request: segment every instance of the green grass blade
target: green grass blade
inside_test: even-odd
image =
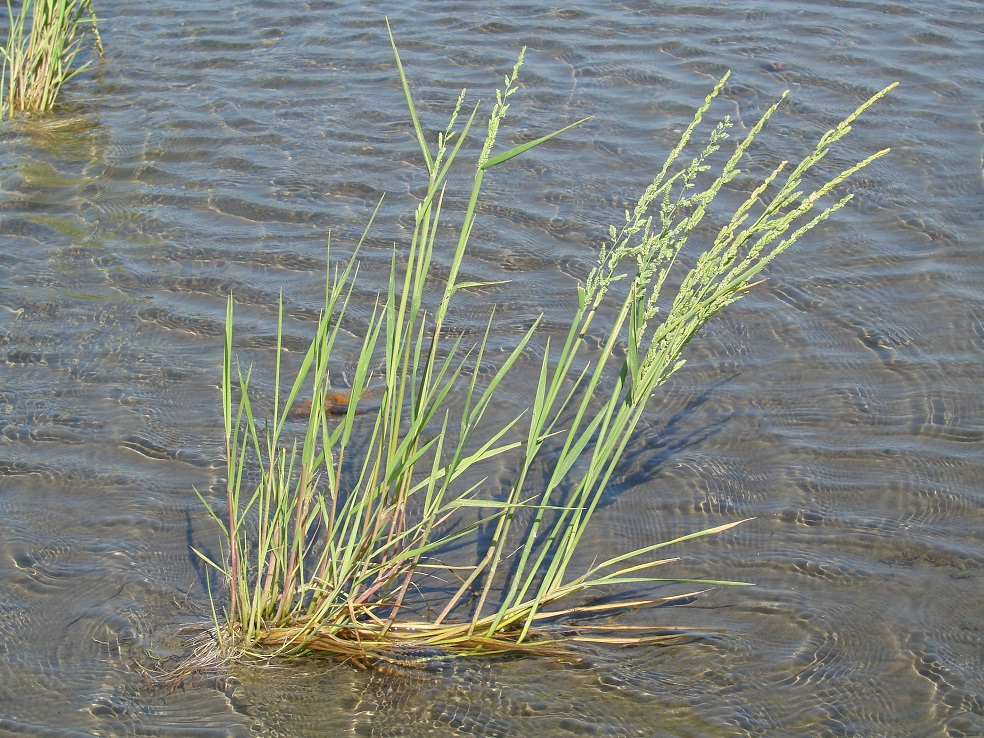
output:
[[[490,158],[481,165],[481,169],[486,170],[510,160],[518,156],[591,119],[594,116],[589,116],[577,121],[554,132],[531,141],[514,147],[494,157]]]

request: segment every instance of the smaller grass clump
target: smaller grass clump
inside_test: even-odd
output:
[[[227,307],[222,395],[228,469],[226,498],[220,509],[205,503],[222,532],[222,557],[203,557],[225,584],[222,608],[213,603],[220,652],[230,655],[320,651],[363,664],[402,658],[400,654],[477,655],[558,652],[572,639],[637,645],[666,638],[657,628],[590,623],[592,618],[691,597],[704,588],[729,582],[657,577],[664,548],[732,528],[739,520],[612,555],[572,572],[580,542],[656,388],[683,365],[682,350],[710,318],[743,296],[777,255],[852,199],[827,197],[843,181],[888,151],[880,151],[811,187],[804,180],[867,108],[891,89],[879,92],[823,137],[798,165],[781,164],[747,193],[724,225],[700,235],[707,247],[686,269],[684,248],[718,193],[736,178],[744,155],[777,108],[778,102],[727,152],[732,123],[725,117],[695,144],[695,135],[728,76],[716,84],[636,205],[609,231],[594,266],[572,296],[572,318],[567,332],[545,343],[529,408],[501,424],[489,423],[485,415],[541,327],[537,320],[494,367],[489,344],[496,317],[472,345],[445,325],[457,294],[484,286],[461,277],[485,174],[574,126],[496,153],[494,145],[515,93],[522,55],[495,98],[477,161],[470,168],[471,188],[463,214],[450,226],[443,211],[449,175],[476,120],[478,107],[466,111],[463,91],[434,147],[428,145],[395,44],[396,63],[427,177],[409,241],[394,250],[387,294],[380,295],[359,349],[348,402],[339,403],[330,382],[330,364],[358,277],[357,255],[329,271],[323,311],[297,375],[281,384],[283,309],[281,304],[271,415],[257,417],[251,371],[234,360],[232,297]],[[668,582],[689,585],[676,595],[591,601],[591,592]],[[505,489],[481,476],[482,463],[502,458],[515,475]],[[443,563],[448,552],[467,541],[482,545],[474,559],[461,567]],[[305,401],[304,431],[295,435],[300,401]],[[679,285],[668,298],[660,293],[667,284]],[[447,255],[436,269],[436,253]]]
[[[99,55],[103,57],[103,48],[91,0],[23,0],[19,12],[15,13],[11,0],[7,0],[9,27],[6,44],[0,47],[3,58],[3,68],[0,77],[0,119],[5,115],[11,118],[18,113],[44,113],[52,109],[63,85],[89,66],[91,60],[75,68],[76,57],[83,47],[83,38],[91,31],[94,46]]]

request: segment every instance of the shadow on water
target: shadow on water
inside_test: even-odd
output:
[[[650,421],[644,433],[638,428],[612,478],[600,498],[596,512],[601,511],[617,502],[619,495],[626,490],[649,487],[658,481],[660,471],[664,464],[686,450],[701,445],[720,431],[728,416],[694,428],[693,419],[704,406],[711,401],[716,391],[727,385],[734,377],[719,380],[688,399],[684,405],[664,422]],[[548,478],[544,474],[550,467],[551,452],[548,445],[526,483],[532,495],[546,484]],[[495,522],[481,525],[477,533],[477,552],[484,552],[493,542]],[[515,534],[517,543],[523,539],[532,521],[532,513],[520,513],[515,516],[518,530]],[[633,589],[607,597],[590,596],[590,604],[600,604],[633,597]],[[572,480],[569,484],[561,486],[554,494],[552,502],[556,504],[570,494],[576,482]],[[510,568],[501,575],[506,582],[513,579],[519,562],[514,557]],[[548,531],[551,523],[559,513],[545,516],[541,530]],[[543,562],[537,573],[544,574],[550,564],[549,558]],[[658,411],[659,393],[651,401],[657,406],[649,411],[649,416]],[[589,443],[582,458],[588,458],[595,444]],[[470,541],[456,547],[472,549],[475,544]],[[654,433],[658,434],[657,440],[651,443],[645,439]],[[541,531],[538,540],[542,542],[549,534]],[[561,441],[557,441],[555,455],[559,450]],[[631,469],[626,473],[621,471],[627,466]]]
[[[654,443],[646,443],[640,448],[631,440],[626,455],[633,457],[632,471],[627,474],[617,477],[618,481],[610,485],[603,499],[603,504],[617,494],[620,489],[644,486],[652,482],[663,465],[686,450],[700,446],[721,431],[734,411],[696,428],[692,427],[692,419],[712,398],[716,391],[730,384],[739,375],[734,375],[721,379],[709,386],[687,401],[684,407],[676,412],[661,426],[650,424],[646,431],[647,437],[656,428],[659,436]],[[658,412],[659,394],[653,400],[654,406],[652,412]]]
[[[224,564],[224,558],[220,550],[215,549],[207,543],[195,538],[196,524],[190,510],[186,510],[185,515],[185,538],[187,546],[188,562],[195,576],[200,591],[204,593],[210,593],[218,599],[219,603],[223,597],[222,582],[220,574],[209,567],[195,551],[200,551],[204,556],[216,563]],[[213,540],[215,536],[209,536],[209,540]]]

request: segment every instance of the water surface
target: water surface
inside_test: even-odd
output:
[[[984,15],[978,2],[795,1],[492,3],[100,0],[107,60],[69,85],[57,114],[0,128],[0,735],[349,735],[970,736],[984,734],[984,465],[982,183]],[[791,97],[753,158],[762,168],[807,153],[812,140],[892,80],[902,86],[861,121],[826,172],[888,145],[894,150],[853,181],[857,199],[771,267],[766,284],[709,326],[648,413],[598,516],[586,555],[606,554],[740,518],[756,518],[730,533],[686,547],[676,574],[755,581],[756,588],[719,589],[690,605],[634,614],[625,621],[703,628],[707,637],[671,648],[586,649],[575,662],[529,659],[448,665],[414,677],[394,677],[313,660],[271,669],[235,668],[170,689],[147,681],[140,667],[183,653],[186,629],[208,621],[201,571],[188,546],[216,547],[216,534],[191,489],[218,496],[223,472],[220,405],[221,336],[226,294],[237,296],[239,354],[268,366],[279,291],[284,290],[290,348],[302,347],[320,300],[327,235],[345,255],[382,194],[386,202],[365,255],[349,349],[386,279],[392,243],[408,237],[407,209],[423,180],[382,20],[392,20],[428,130],[441,130],[461,86],[486,102],[524,44],[528,59],[501,144],[520,142],[593,114],[592,121],[490,176],[468,275],[511,282],[463,301],[453,319],[459,330],[480,329],[495,303],[504,347],[541,312],[550,331],[561,326],[606,229],[649,181],[694,108],[728,68],[734,73],[716,112],[734,116],[738,133],[787,88]],[[522,408],[532,360],[506,392],[502,415]],[[341,351],[337,373],[343,381],[352,357]]]

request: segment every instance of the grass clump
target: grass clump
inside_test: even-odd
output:
[[[103,49],[91,0],[23,0],[16,15],[11,0],[7,0],[9,27],[7,41],[0,49],[3,56],[3,68],[0,77],[0,116],[12,117],[19,112],[42,113],[51,110],[63,85],[89,66],[90,61],[74,68],[76,57],[82,48],[86,31],[91,32],[95,49],[102,57]]]
[[[891,88],[879,92],[823,137],[799,165],[781,164],[753,188],[688,271],[680,254],[719,192],[739,174],[738,165],[779,104],[770,108],[723,159],[716,176],[709,164],[732,134],[729,118],[714,124],[700,143],[694,138],[727,75],[710,92],[655,178],[621,222],[612,227],[585,282],[577,286],[570,326],[562,340],[546,342],[530,407],[496,428],[482,420],[540,326],[535,322],[491,373],[480,373],[495,317],[473,345],[446,329],[446,319],[458,293],[483,286],[460,278],[485,174],[573,126],[496,154],[496,135],[508,113],[523,55],[497,92],[477,164],[472,164],[470,197],[455,227],[445,225],[442,209],[449,175],[476,120],[478,107],[466,110],[464,90],[434,148],[428,145],[395,44],[396,63],[427,176],[426,193],[415,208],[413,236],[393,254],[388,291],[379,297],[359,350],[348,405],[339,412],[330,383],[331,358],[358,276],[357,255],[329,272],[323,312],[297,375],[281,386],[282,304],[278,334],[272,416],[256,417],[249,368],[235,362],[233,347],[233,300],[228,302],[222,389],[228,468],[226,501],[220,509],[209,508],[223,535],[224,555],[206,560],[226,585],[226,602],[216,617],[218,640],[231,653],[321,651],[360,662],[396,658],[407,646],[441,654],[553,653],[571,639],[641,644],[662,638],[657,629],[571,624],[572,619],[649,606],[694,594],[587,604],[584,593],[603,587],[680,581],[701,588],[730,582],[658,578],[662,548],[732,528],[740,520],[597,560],[585,569],[570,571],[580,541],[654,391],[683,364],[682,350],[712,316],[743,296],[768,264],[804,234],[848,202],[850,195],[825,204],[825,196],[844,180],[888,151],[879,151],[811,190],[803,180],[866,109]],[[481,527],[487,546],[467,567],[445,565],[439,555],[470,537],[474,544]],[[480,475],[481,463],[502,455],[516,474],[507,489],[492,489]],[[293,437],[295,404],[311,393],[304,434]],[[450,254],[450,269],[435,275],[434,254]],[[585,344],[585,336],[602,330],[601,348]],[[374,389],[370,412],[361,417],[371,379]],[[534,469],[549,469],[544,482],[530,483]],[[442,295],[433,309],[425,305],[425,292]],[[668,300],[661,293],[667,283],[680,285]]]

